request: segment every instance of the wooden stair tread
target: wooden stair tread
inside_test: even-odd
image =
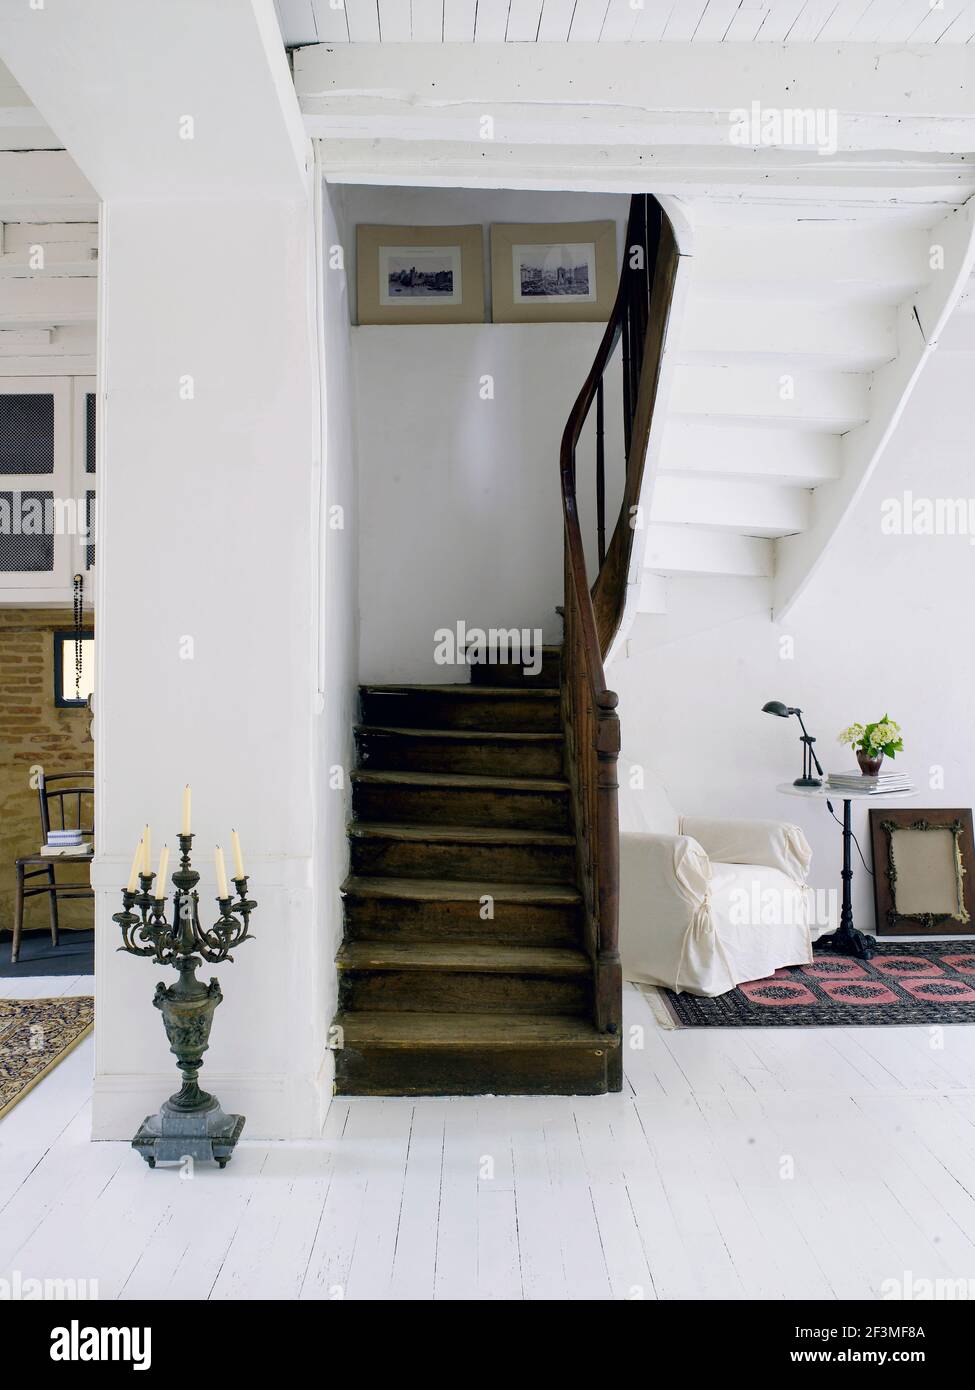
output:
[[[514,741],[527,745],[541,743],[564,742],[562,733],[545,731],[541,732],[490,730],[483,731],[468,729],[417,728],[382,725],[359,724],[355,726],[355,733],[369,735],[382,734],[405,738],[430,739],[452,739],[471,742]]]
[[[566,780],[540,777],[534,778],[478,774],[460,774],[449,772],[423,771],[376,770],[366,768],[353,770],[351,777],[354,782],[391,786],[401,785],[415,787],[422,786],[492,791],[561,792],[569,791],[569,784]]]
[[[478,902],[486,894],[498,902],[507,903],[577,905],[582,901],[580,891],[572,885],[508,882],[470,882],[441,879],[415,879],[350,875],[343,884],[341,891],[348,896],[444,902]]]
[[[374,838],[385,838],[417,843],[455,843],[496,845],[515,844],[519,845],[574,846],[574,835],[537,830],[527,830],[487,827],[452,826],[355,821],[348,827],[350,836],[361,839]]]
[[[403,1048],[452,1049],[465,1046],[504,1049],[617,1047],[619,1037],[600,1033],[594,1024],[582,1017],[553,1015],[419,1013],[415,1012],[338,1012],[332,1026],[341,1029],[344,1046],[354,1048],[368,1045]]]
[[[359,686],[362,694],[422,694],[449,695],[477,699],[495,697],[531,701],[543,700],[550,701],[560,699],[560,693],[557,687],[524,687],[459,684],[373,684]]]
[[[561,653],[563,644],[559,643],[543,643],[540,647],[536,647],[535,650],[547,654]],[[496,663],[494,664],[503,665],[507,664],[520,665],[519,661],[509,663]],[[469,641],[465,650],[477,644],[472,641]]]
[[[343,943],[335,959],[340,969],[494,973],[516,974],[521,978],[532,975],[589,975],[592,963],[581,949],[565,948],[487,945],[467,942],[410,944],[368,941]]]

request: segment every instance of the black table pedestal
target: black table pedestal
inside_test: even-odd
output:
[[[843,836],[842,902],[839,928],[835,932],[819,938],[815,944],[822,949],[867,960],[876,953],[877,939],[858,930],[853,925],[852,898],[851,892],[852,874],[851,846],[852,842],[851,809],[851,799],[844,799]]]

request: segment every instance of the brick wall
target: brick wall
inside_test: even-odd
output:
[[[93,765],[93,744],[88,732],[90,717],[87,708],[58,708],[54,701],[53,630],[72,627],[71,611],[0,607],[0,931],[12,929],[15,857],[40,849],[40,826],[37,791],[31,786],[30,769],[39,763],[49,773],[90,769]],[[61,928],[93,926],[93,902],[84,900],[59,902]],[[46,896],[26,900],[24,929],[49,925]],[[87,868],[58,868],[58,880],[87,882]]]

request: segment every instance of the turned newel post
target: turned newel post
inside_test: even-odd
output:
[[[620,749],[620,725],[617,713],[618,697],[615,692],[606,690],[597,699],[596,752],[597,756],[596,820],[597,840],[597,895],[599,928],[596,989],[597,1023],[601,1030],[616,1033],[621,1028],[621,970],[619,950],[619,846],[617,769]]]

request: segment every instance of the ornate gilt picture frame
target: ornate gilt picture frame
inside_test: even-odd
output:
[[[870,809],[869,814],[874,867],[874,881],[877,933],[883,935],[932,935],[971,934],[975,929],[975,846],[971,809],[938,808],[929,810],[905,809]]]

